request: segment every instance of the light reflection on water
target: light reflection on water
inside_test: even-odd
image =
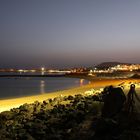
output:
[[[42,80],[40,82],[40,92],[41,94],[45,93],[45,82],[46,81]]]
[[[89,81],[82,79],[74,78],[56,77],[45,77],[47,78],[41,77],[29,77],[20,78],[22,77],[17,78],[18,77],[14,78],[0,78],[0,99],[5,98],[17,97],[21,97],[25,96],[34,95],[59,91],[75,87],[82,86],[86,84],[88,84]]]
[[[84,79],[80,79],[80,86],[83,86],[84,82]]]
[[[89,81],[88,84],[91,84],[91,81]]]
[[[41,94],[46,93],[45,88],[46,88],[46,84],[45,80],[41,80],[40,83],[40,92]],[[88,82],[84,79],[79,79],[74,82],[76,83],[75,86],[78,84],[80,84],[77,86],[82,86],[86,84],[84,83]],[[92,83],[90,82],[89,80],[88,84]]]
[[[45,72],[41,72],[41,75],[45,75]]]

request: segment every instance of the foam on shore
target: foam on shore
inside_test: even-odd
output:
[[[60,96],[66,96],[71,95],[82,94],[86,91],[92,88],[96,89],[103,88],[106,86],[110,85],[114,85],[114,86],[119,84],[123,82],[135,82],[139,80],[130,79],[126,80],[127,79],[118,79],[116,80],[95,80],[91,81],[91,83],[90,84],[79,87],[66,90],[49,93],[46,93],[39,95],[30,96],[26,97],[15,98],[11,99],[6,99],[0,100],[0,112],[4,111],[9,110],[12,108],[14,108],[18,107],[23,104],[28,103],[32,103],[36,101],[42,102],[43,101],[50,98],[54,98]]]

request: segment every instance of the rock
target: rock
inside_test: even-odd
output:
[[[6,120],[4,119],[8,120],[13,119],[15,115],[16,114],[11,111],[5,111],[1,113],[0,116],[1,120]]]
[[[73,96],[69,95],[68,98],[68,100],[73,100],[75,98]]]

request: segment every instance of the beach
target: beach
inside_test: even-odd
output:
[[[37,101],[41,102],[45,100],[50,98],[54,98],[60,96],[64,96],[80,94],[84,94],[85,92],[86,91],[92,89],[96,89],[105,88],[103,87],[111,85],[116,86],[121,83],[126,82],[126,83],[133,82],[133,83],[135,82],[139,82],[140,80],[134,79],[110,79],[112,80],[107,79],[101,80],[102,79],[95,80],[91,79],[91,80],[90,84],[89,84],[79,87],[69,89],[55,92],[50,93],[46,93],[45,95],[45,93],[38,95],[23,97],[10,99],[6,99],[0,100],[0,112],[12,109],[12,108],[16,108],[23,104],[27,103],[29,104],[34,102]]]

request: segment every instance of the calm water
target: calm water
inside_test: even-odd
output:
[[[74,78],[56,77],[29,77],[31,78],[26,77],[22,78],[20,77],[18,78],[0,78],[0,99],[5,98],[19,97],[33,95],[41,94],[46,93],[57,91],[70,88],[73,87],[81,86],[88,83],[88,81],[86,80]]]

